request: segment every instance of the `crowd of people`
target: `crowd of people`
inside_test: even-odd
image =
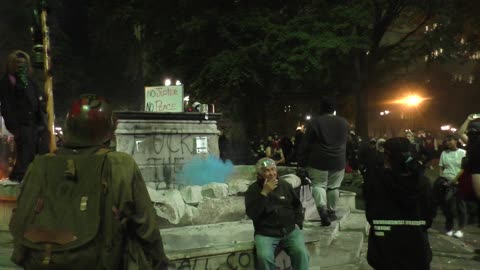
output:
[[[265,138],[253,138],[250,142],[250,149],[248,161],[249,164],[255,164],[258,159],[262,158],[267,157],[271,158],[276,161],[276,165],[283,166],[295,166],[297,163],[297,159],[298,149],[304,134],[304,133],[301,127],[298,127],[293,136],[279,136],[277,132],[270,135]]]
[[[257,178],[245,192],[245,207],[247,216],[253,220],[256,252],[256,269],[276,269],[274,254],[280,244],[290,257],[293,269],[308,270],[310,260],[303,233],[304,209],[299,196],[290,184],[277,176],[277,166],[289,165],[299,167],[309,177],[314,201],[320,217],[321,226],[329,226],[336,218],[340,187],[347,169],[362,176],[367,220],[370,224],[367,259],[372,268],[381,270],[412,269],[429,270],[432,254],[427,231],[432,224],[438,207],[446,217],[445,234],[462,238],[467,215],[466,201],[478,203],[480,196],[480,122],[477,115],[470,115],[455,134],[447,134],[441,143],[429,132],[414,132],[407,130],[404,137],[362,139],[350,130],[348,122],[335,114],[335,99],[323,97],[305,129],[299,128],[292,138],[275,134],[251,143],[251,162],[256,166]],[[26,269],[168,269],[169,263],[158,228],[158,221],[138,166],[132,156],[112,150],[110,146],[116,126],[111,105],[105,98],[87,94],[74,101],[67,116],[62,146],[55,153],[33,156],[45,152],[44,100],[28,76],[28,55],[17,51],[12,56],[10,69],[3,81],[3,89],[0,96],[7,129],[12,132],[17,146],[17,161],[12,173],[23,184],[10,224],[14,245],[12,260]],[[433,184],[424,175],[425,167],[433,168],[438,158],[439,176]],[[15,113],[18,108],[28,106],[33,109]]]
[[[364,140],[349,129],[346,120],[333,114],[332,104],[324,101],[318,114],[311,119],[304,130],[299,128],[292,138],[271,135],[265,140],[251,141],[251,160],[271,161],[270,166],[286,165],[304,168],[311,180],[312,192],[321,220],[321,226],[328,226],[337,218],[335,214],[338,191],[346,171],[356,174],[364,179],[363,189],[366,207],[366,217],[371,226],[367,259],[374,269],[430,269],[432,254],[427,231],[431,226],[439,209],[445,217],[445,234],[452,237],[460,238],[464,236],[463,229],[466,224],[476,222],[480,225],[480,183],[478,177],[478,171],[480,151],[480,122],[472,113],[457,132],[445,132],[436,136],[431,132],[405,130],[404,136],[389,138],[369,138]],[[425,169],[437,171],[437,179],[430,179],[425,176]],[[265,180],[260,180],[260,188],[265,185]]]
[[[467,139],[462,139],[460,132],[465,133],[466,127],[458,132],[444,132],[437,137],[433,136],[431,132],[406,130],[404,137],[410,142],[410,151],[423,165],[426,169],[435,170],[438,166],[438,178],[434,179],[433,186],[433,193],[434,207],[441,209],[447,220],[445,227],[447,235],[459,238],[463,237],[462,229],[467,224],[474,224],[476,221],[480,227],[480,205],[475,201],[465,199],[458,195],[458,182],[461,176],[464,172],[463,168],[466,157]],[[368,178],[368,169],[377,166],[382,166],[384,162],[384,145],[387,138],[370,138],[367,143],[362,142],[362,139],[353,132],[350,132],[349,141],[347,147],[347,158],[348,164],[346,170],[355,174],[361,174],[364,178]],[[455,218],[458,223],[458,227],[454,230],[453,222]]]

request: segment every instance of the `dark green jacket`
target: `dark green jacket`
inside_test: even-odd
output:
[[[158,225],[158,219],[149,196],[146,186],[137,164],[131,156],[125,153],[119,152],[112,152],[107,155],[111,165],[113,186],[111,190],[112,192],[114,205],[118,210],[119,215],[127,217],[128,222],[127,231],[121,227],[117,228],[118,240],[123,235],[130,239],[123,247],[123,253],[131,258],[133,258],[123,263],[129,265],[125,268],[129,270],[142,269],[150,269],[146,266],[142,265],[142,256],[146,254],[148,258],[153,264],[152,269],[162,269],[162,265],[166,259],[163,248],[163,245]]]
[[[263,187],[264,180],[258,180],[250,185],[245,195],[246,214],[253,222],[255,230],[255,234],[277,237],[282,237],[294,230],[296,224],[303,229],[304,214],[302,205],[297,195],[290,184],[283,180],[279,179],[277,188],[270,193],[267,197],[260,194]]]
[[[130,155],[120,152],[108,152],[107,157],[106,175],[110,175],[107,185],[104,203],[105,209],[102,219],[102,226],[99,233],[101,241],[105,243],[99,255],[96,269],[109,270],[149,270],[166,269],[166,259],[158,226],[157,217],[138,166]],[[46,158],[40,155],[30,166],[24,180],[25,185],[22,190],[18,199],[20,202],[23,198],[22,194],[28,194],[29,183],[35,183],[36,177],[45,168],[37,168],[38,164],[44,163],[35,161]],[[27,269],[34,259],[28,254],[23,253],[21,249],[15,249],[12,258],[15,262],[20,263]],[[80,149],[71,149],[63,148],[58,150],[57,155],[77,153],[89,155],[93,155],[99,147]],[[13,217],[11,230],[15,228],[15,218]],[[100,181],[100,179],[92,179],[92,181]],[[73,265],[71,269],[76,269]]]

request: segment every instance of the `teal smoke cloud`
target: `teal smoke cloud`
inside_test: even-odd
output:
[[[210,155],[206,157],[195,156],[194,158],[184,165],[182,170],[177,174],[176,178],[188,185],[205,185],[209,183],[216,182],[224,183],[229,176],[233,171],[233,164],[229,159],[225,162],[214,156]]]

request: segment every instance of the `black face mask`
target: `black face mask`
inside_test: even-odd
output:
[[[16,75],[18,79],[17,85],[18,83],[19,87],[25,89],[28,85],[28,68],[27,64],[22,64],[17,66],[17,70]]]

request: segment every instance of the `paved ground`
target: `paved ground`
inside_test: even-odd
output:
[[[17,267],[12,263],[10,261],[11,250],[12,244],[10,234],[4,231],[0,231],[0,268],[1,270],[5,270],[22,269]]]
[[[430,242],[435,256],[434,257],[432,265],[432,269],[480,269],[480,256],[474,252],[476,249],[480,249],[480,228],[476,222],[473,224],[467,225],[463,231],[465,236],[461,239],[459,239],[445,235],[444,225],[445,223],[445,219],[443,215],[439,214],[435,219],[430,234]]]

